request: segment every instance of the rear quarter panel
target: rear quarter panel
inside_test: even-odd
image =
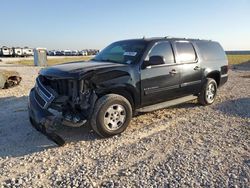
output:
[[[203,71],[203,78],[206,78],[207,75],[213,72],[217,72],[220,74],[221,80],[222,81],[226,79],[227,81],[228,65],[228,60],[226,55],[225,52],[222,47],[218,42],[210,41],[198,41],[193,43],[195,47],[197,52],[200,59],[200,65]]]

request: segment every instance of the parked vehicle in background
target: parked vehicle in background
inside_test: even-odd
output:
[[[62,56],[63,54],[61,51],[57,50],[56,52],[55,50],[55,55],[58,56]]]
[[[99,53],[99,50],[93,49],[88,49],[87,52],[88,55],[95,55]]]
[[[78,56],[79,54],[78,50],[72,50],[71,53],[72,56]]]
[[[8,46],[4,46],[1,48],[1,52],[2,56],[11,57],[13,54],[13,49],[11,48],[6,47]]]
[[[63,55],[67,56],[71,56],[72,55],[72,51],[67,49],[68,50],[64,50],[63,53]]]
[[[32,49],[28,47],[24,47],[23,50],[23,55],[24,57],[33,56],[33,49]]]
[[[224,51],[220,44],[217,42],[205,40],[178,38],[150,38],[148,39],[136,39],[120,41],[111,44],[103,50],[91,60],[85,63],[79,62],[63,64],[47,68],[41,70],[36,81],[36,86],[30,91],[28,108],[31,122],[36,128],[44,133],[57,143],[63,143],[60,137],[54,134],[48,134],[47,130],[51,130],[49,126],[55,124],[61,124],[74,127],[79,127],[89,122],[95,132],[104,137],[112,136],[123,132],[128,126],[133,115],[137,112],[148,112],[182,103],[191,100],[198,98],[199,103],[205,106],[212,104],[215,100],[218,88],[225,84],[228,78],[228,61]],[[60,113],[59,118],[48,109],[54,109]]]
[[[23,53],[23,49],[20,47],[15,47],[11,48],[13,49],[13,57],[20,57],[24,56]]]
[[[28,47],[20,48],[22,47],[14,47],[10,48],[6,46],[3,46],[0,50],[0,54],[1,56],[12,57],[24,57],[33,56],[33,49]]]
[[[47,51],[47,55],[50,56],[55,56],[55,50],[49,50],[51,51]]]
[[[51,50],[47,52],[47,55],[50,56],[80,56],[95,55],[99,52],[99,50],[95,50],[91,49],[84,50],[78,51],[80,50],[72,50],[66,49],[68,50],[61,50],[63,51],[57,50]]]
[[[79,53],[79,55],[83,56],[87,56],[88,54],[86,50],[81,50]]]

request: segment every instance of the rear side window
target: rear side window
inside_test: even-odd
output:
[[[159,42],[154,46],[152,48],[150,52],[149,53],[148,58],[147,56],[146,61],[147,59],[148,61],[151,56],[160,56],[164,57],[165,62],[166,64],[170,64],[174,63],[174,58],[172,48],[170,43],[166,41],[164,42]]]
[[[193,45],[189,42],[176,42],[177,56],[177,58],[178,62],[182,63],[189,62],[195,62],[196,60],[196,55]]]
[[[225,53],[222,47],[221,47],[219,43],[215,42],[203,42],[201,41],[196,43],[202,56],[204,60],[215,60],[224,59],[226,58]]]

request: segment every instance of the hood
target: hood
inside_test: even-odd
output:
[[[39,74],[53,78],[58,79],[70,79],[68,78],[77,79],[75,78],[79,79],[83,77],[87,72],[92,72],[97,70],[113,68],[127,66],[129,65],[114,63],[108,62],[104,62],[88,61],[89,62],[80,61],[78,62],[76,62],[66,63],[50,67],[42,69]]]

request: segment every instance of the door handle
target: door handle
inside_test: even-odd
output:
[[[195,70],[199,70],[201,68],[199,66],[195,66],[194,69]]]
[[[177,74],[177,71],[174,69],[172,69],[169,73],[171,74],[169,75],[173,75]]]

